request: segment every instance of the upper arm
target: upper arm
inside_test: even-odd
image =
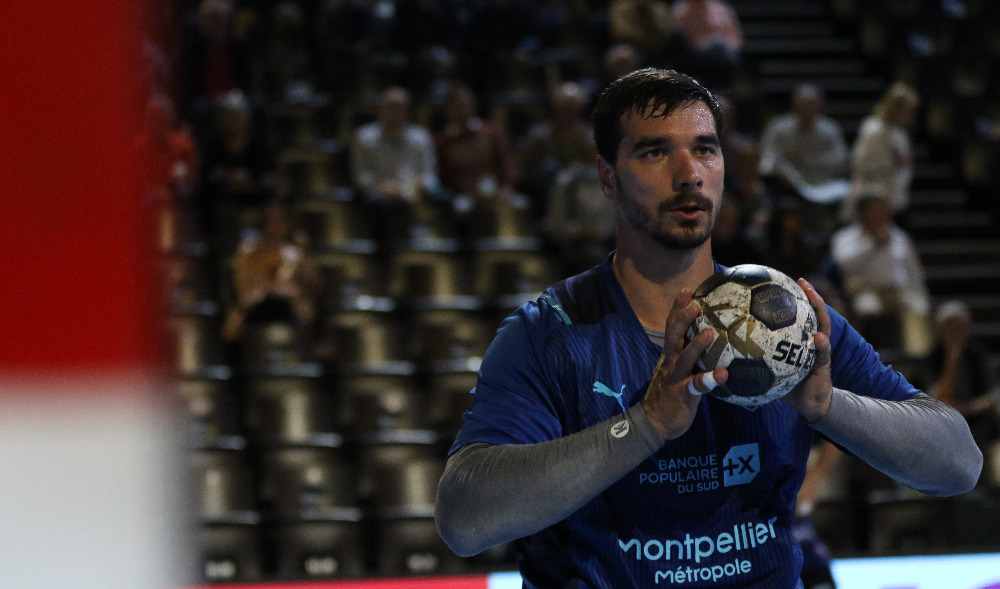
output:
[[[831,374],[834,386],[860,395],[888,400],[904,400],[912,398],[920,391],[907,380],[904,375],[884,363],[879,355],[847,321],[843,316],[831,308],[830,313],[832,332],[831,336],[832,354]]]
[[[519,311],[505,319],[483,358],[470,406],[464,415],[464,423],[452,448],[452,453],[462,446],[478,442],[496,445],[510,443],[521,444],[542,442],[560,437],[563,433],[558,411],[555,385],[541,365],[542,343],[539,339],[544,336],[533,328],[538,319],[538,303],[532,303],[527,311]]]

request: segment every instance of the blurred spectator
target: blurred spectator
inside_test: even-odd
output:
[[[145,167],[142,171],[144,184],[143,205],[151,211],[157,222],[159,248],[165,252],[184,242],[197,242],[200,238],[197,222],[198,211],[193,200],[198,183],[197,171],[198,161],[198,151],[195,142],[188,132],[177,124],[173,101],[166,95],[154,94],[147,100],[140,133],[136,141],[136,148]]]
[[[582,86],[574,82],[563,82],[555,93],[552,100],[551,118],[535,123],[527,132],[522,146],[517,154],[522,175],[521,186],[540,212],[544,213],[555,176],[560,170],[568,167],[579,158],[580,154],[592,141],[593,130],[586,116],[588,97]]]
[[[723,139],[723,150],[731,150],[732,159],[725,159],[729,178],[727,182],[727,192],[738,204],[741,209],[747,232],[755,241],[763,243],[766,239],[767,227],[774,205],[774,198],[758,172],[759,148],[756,142],[746,137],[733,141]]]
[[[255,123],[253,107],[243,92],[234,89],[218,102],[213,128],[205,145],[201,170],[202,184],[202,216],[207,235],[217,238],[227,249],[234,244],[235,232],[242,226],[247,212],[256,213],[261,206],[274,195],[274,154],[259,126]]]
[[[409,91],[401,87],[391,87],[383,92],[379,106],[377,120],[360,126],[356,130],[351,152],[353,183],[370,199],[404,200],[412,202],[439,190],[439,182],[436,171],[437,163],[432,134],[425,128],[410,122],[411,97]]]
[[[586,111],[588,115],[592,112],[601,91],[614,81],[628,73],[640,68],[642,63],[642,59],[638,52],[632,45],[625,43],[612,44],[605,50],[602,57],[600,75],[588,83],[588,91],[590,97]]]
[[[751,263],[759,263],[760,245],[748,236],[746,219],[737,200],[727,193],[723,196],[712,232],[712,251],[713,257],[718,263],[728,266]]]
[[[146,177],[148,185],[165,188],[174,196],[188,198],[198,183],[198,153],[194,140],[188,132],[179,126],[173,101],[167,95],[157,94],[150,97],[146,104],[142,130],[138,142],[138,150],[144,154],[143,161],[147,164]]]
[[[282,96],[287,90],[290,83],[312,82],[316,71],[314,37],[311,29],[315,16],[314,2],[301,0],[282,0],[265,3],[261,10],[265,13],[256,17],[260,20],[261,35],[259,39],[253,39],[260,55],[255,60],[270,76],[265,83],[276,88],[267,88],[278,96]]]
[[[670,5],[667,0],[612,0],[609,6],[609,38],[613,44],[625,44],[634,48],[642,57],[643,61],[657,64],[668,63],[671,42],[674,39]]]
[[[684,54],[678,68],[695,77],[714,91],[721,92],[731,88],[733,73],[742,60],[743,35],[738,16],[734,8],[726,0],[674,0],[672,19],[676,30],[682,37]]]
[[[927,354],[930,342],[929,323],[930,300],[925,281],[923,268],[914,243],[909,234],[893,222],[891,204],[884,198],[876,196],[863,196],[858,201],[858,220],[834,233],[831,239],[831,254],[843,277],[850,306],[858,322],[858,329],[876,348],[883,346],[901,348],[914,357]]]
[[[772,212],[768,224],[766,245],[761,256],[761,263],[781,271],[794,279],[804,277],[817,286],[816,276],[819,272],[825,253],[824,242],[804,230],[801,208],[797,202],[785,200],[779,203]]]
[[[632,45],[625,43],[613,44],[604,54],[603,63],[604,79],[606,83],[601,86],[602,88],[611,82],[637,69],[641,66],[642,61],[639,54]]]
[[[613,203],[605,196],[600,184],[595,163],[598,151],[591,137],[587,142],[577,146],[576,157],[558,173],[552,188],[544,223],[544,233],[552,245],[565,275],[572,275],[585,270],[603,260],[612,251],[616,228],[616,217]]]
[[[181,70],[185,73],[180,77],[188,83],[183,93],[184,99],[184,110],[186,117],[199,124],[205,123],[214,101],[236,88],[251,93],[251,53],[245,41],[234,34],[233,25],[233,3],[229,0],[202,0],[198,7],[197,22],[192,33],[186,36],[188,43],[183,49]]]
[[[384,220],[380,225],[387,233],[383,237],[397,237],[405,234],[410,223],[413,205],[426,199],[439,197],[441,188],[437,173],[437,161],[433,138],[428,129],[410,122],[411,96],[403,87],[391,87],[383,92],[378,110],[378,120],[358,126],[350,152],[353,183],[365,201],[373,205]]]
[[[439,177],[444,188],[457,197],[466,197],[474,200],[495,198],[510,199],[516,194],[515,188],[519,178],[519,170],[506,134],[500,127],[478,117],[476,97],[470,88],[457,84],[449,90],[445,99],[446,122],[444,128],[435,135],[435,144],[439,165]]]
[[[967,306],[959,300],[948,300],[939,306],[934,318],[935,341],[926,361],[928,393],[958,410],[966,419],[975,438],[984,455],[989,455],[990,448],[1000,440],[1000,376],[991,360],[994,352],[984,342],[970,334],[972,316]],[[992,480],[1000,473],[985,474],[982,480]]]
[[[318,77],[320,88],[330,92],[336,99],[349,100],[361,85],[361,73],[367,66],[370,47],[373,43],[373,32],[374,26],[370,0],[322,0],[317,12],[314,35],[317,41],[318,63]]]
[[[736,106],[732,100],[726,97],[718,97],[722,115],[722,133],[720,138],[726,169],[725,183],[728,193],[735,198],[740,207],[749,233],[755,240],[762,242],[765,237],[767,220],[769,216],[773,198],[769,188],[760,175],[758,168],[760,150],[758,142],[754,135],[741,129],[738,122]]]
[[[417,93],[437,94],[437,86],[453,76],[458,55],[461,51],[462,28],[459,22],[459,8],[449,0],[401,0],[396,3],[395,26],[392,33],[393,44],[403,58],[405,65],[402,75],[403,85]]]
[[[228,341],[238,341],[244,327],[252,323],[283,322],[304,329],[312,322],[315,306],[314,295],[318,289],[318,274],[306,255],[307,247],[301,237],[294,233],[284,207],[273,203],[263,207],[259,233],[243,238],[234,257],[232,286],[235,290],[223,330],[223,336]]]
[[[531,0],[482,0],[471,4],[471,12],[466,41],[466,56],[472,60],[465,63],[463,78],[468,80],[475,92],[480,96],[489,97],[493,94],[510,90],[514,87],[519,72],[523,71],[540,47],[541,24],[538,19],[540,12]]]
[[[171,58],[162,41],[159,41],[148,33],[143,37],[141,59],[141,68],[137,82],[137,86],[141,91],[141,95],[147,97],[156,94],[162,94],[171,95],[177,82]]]
[[[874,195],[887,199],[898,223],[910,205],[910,190],[913,174],[913,158],[911,140],[907,130],[914,122],[920,99],[916,90],[904,83],[899,82],[892,85],[883,95],[875,107],[872,114],[863,121],[852,149],[851,189],[841,210],[841,221],[850,222],[855,214],[856,201],[863,195]]]
[[[817,206],[811,208],[816,214],[810,225],[827,235],[835,228],[828,220],[835,217],[834,205],[839,205],[849,190],[849,151],[843,130],[838,122],[823,114],[824,98],[820,89],[811,84],[802,84],[794,89],[790,112],[775,117],[768,122],[762,135],[759,167],[761,175],[773,183],[776,192],[789,192]]]

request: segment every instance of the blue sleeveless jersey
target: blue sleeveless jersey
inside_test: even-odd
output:
[[[813,431],[786,403],[770,403],[753,412],[705,394],[690,430],[665,446],[566,520],[514,543],[525,586],[541,588],[713,587],[777,589],[796,587],[803,557],[790,529],[798,489],[804,477]],[[662,350],[651,341],[631,309],[607,259],[595,268],[550,287],[538,301],[527,303],[505,319],[484,358],[470,407],[451,452],[471,443],[526,444],[548,441],[577,432],[619,414],[642,399]],[[877,353],[831,308],[834,386],[860,394],[895,400],[910,398],[918,392],[900,374],[882,364]]]

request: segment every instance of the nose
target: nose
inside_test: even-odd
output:
[[[682,151],[675,154],[672,159],[672,187],[675,192],[681,192],[697,190],[701,189],[704,181],[701,175],[701,169],[699,163],[692,153]]]

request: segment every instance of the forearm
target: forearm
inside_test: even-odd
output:
[[[484,444],[467,446],[451,457],[439,486],[436,509],[437,526],[442,537],[457,554],[465,556],[476,554],[493,546],[535,533],[564,519],[580,508],[647,458],[663,444],[641,406],[637,405],[622,414],[566,437],[538,444],[489,446]],[[623,433],[623,415],[627,420],[627,433]]]
[[[983,457],[972,437],[966,422],[958,412],[924,394],[906,401],[887,401],[861,396],[835,388],[829,414],[812,425],[815,429],[875,468],[907,486],[931,495],[947,496],[966,492],[975,486],[981,471]]]

